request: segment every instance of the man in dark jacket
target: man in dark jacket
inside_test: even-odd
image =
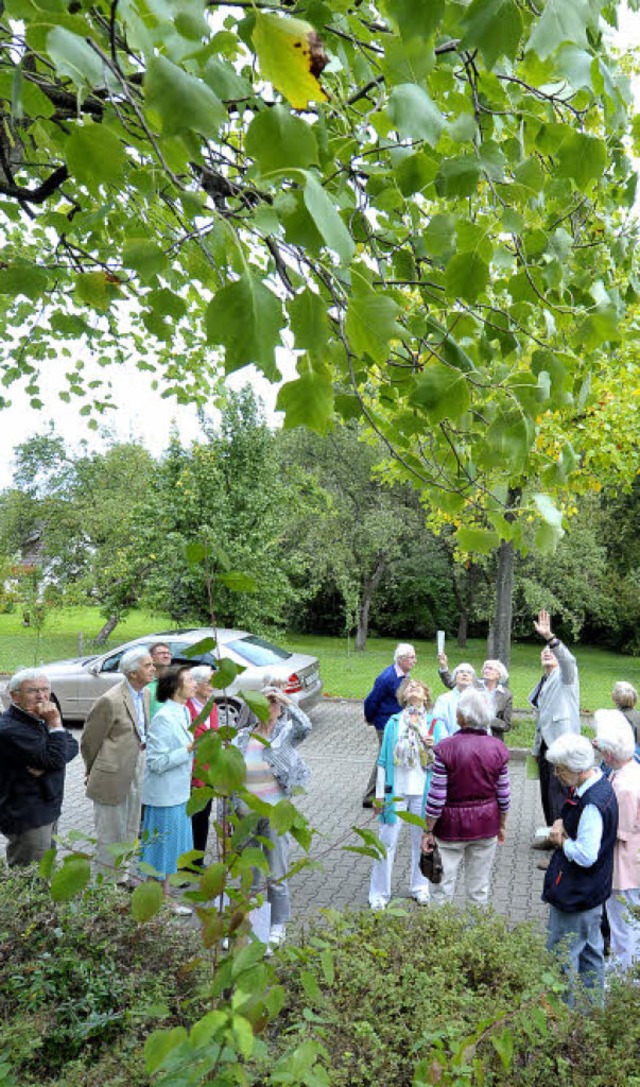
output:
[[[61,813],[66,766],[78,753],[78,744],[71,734],[64,729],[58,708],[50,699],[49,680],[35,669],[17,672],[8,683],[11,705],[0,717],[0,831],[8,838],[7,859],[9,866],[24,865],[41,859],[52,846],[56,823]]]
[[[550,907],[547,946],[552,949],[559,945],[567,956],[572,980],[567,1002],[574,1003],[573,981],[578,974],[586,988],[592,990],[597,1003],[602,1003],[604,995],[604,948],[601,927],[603,904],[612,892],[613,857],[618,825],[618,808],[615,794],[608,781],[594,765],[594,754],[591,742],[585,737],[567,733],[554,740],[546,752],[546,758],[569,793],[560,817],[554,822],[550,835],[555,848],[546,874],[542,898]]]
[[[415,665],[417,660],[415,648],[407,643],[401,643],[397,646],[394,656],[394,663],[387,668],[376,678],[373,688],[364,700],[364,714],[366,722],[375,727],[378,749],[381,745],[385,726],[390,717],[402,711],[397,698],[397,692],[400,685]],[[370,809],[373,805],[378,766],[377,755],[363,799],[363,807]]]

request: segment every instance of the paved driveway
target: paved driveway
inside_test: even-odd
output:
[[[296,919],[311,918],[320,908],[366,907],[371,862],[368,858],[344,851],[340,846],[360,844],[350,826],[375,828],[375,816],[361,807],[361,798],[378,748],[372,729],[363,723],[361,704],[345,700],[326,700],[312,713],[313,731],[300,749],[313,771],[308,794],[295,801],[317,831],[310,854],[322,862],[322,870],[304,870],[291,881],[292,904]],[[512,806],[507,827],[507,843],[497,851],[491,900],[494,907],[514,922],[545,917],[547,908],[540,902],[543,874],[534,867],[540,855],[530,850],[534,829],[543,822],[537,783],[526,779],[524,759],[516,756],[511,761]],[[64,834],[73,828],[91,835],[93,831],[91,804],[85,799],[81,760],[79,756],[68,768],[65,801],[59,830]],[[405,825],[401,834],[394,867],[394,891],[400,898],[408,895],[409,852],[408,847],[409,831]],[[4,853],[4,839],[0,838],[0,852]]]

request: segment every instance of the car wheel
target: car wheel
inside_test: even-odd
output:
[[[218,714],[218,720],[221,727],[225,726],[234,728],[238,727],[238,721],[242,708],[240,703],[226,699],[222,699],[216,703]]]

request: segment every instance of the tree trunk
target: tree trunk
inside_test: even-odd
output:
[[[467,643],[468,631],[468,612],[465,606],[465,610],[460,610],[457,635],[457,646],[460,648],[465,648]]]
[[[498,562],[496,580],[495,615],[490,628],[487,649],[488,655],[499,660],[508,667],[510,659],[512,615],[512,603],[515,553],[512,541],[502,541],[498,550]],[[515,509],[519,504],[521,493],[520,489],[509,492],[508,501],[509,508],[505,516],[507,521],[514,521]]]
[[[366,644],[370,609],[373,597],[387,566],[386,554],[380,554],[377,558],[375,567],[371,576],[365,579],[361,601],[358,611],[358,618],[355,645],[355,651],[364,651]]]
[[[109,637],[120,621],[121,615],[112,615],[107,621],[101,629],[95,639],[95,645],[101,645],[106,642]]]
[[[496,593],[495,618],[490,631],[491,635],[487,645],[487,653],[492,653],[494,658],[498,659],[508,667],[510,658],[512,611],[512,601],[514,566],[514,549],[511,541],[501,541],[498,553],[498,566],[496,582]]]

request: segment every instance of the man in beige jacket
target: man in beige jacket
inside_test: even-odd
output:
[[[120,667],[125,676],[122,682],[97,699],[87,718],[81,742],[81,751],[86,767],[87,797],[93,801],[96,839],[96,865],[104,874],[115,876],[116,857],[109,847],[120,843],[133,842],[138,838],[141,812],[141,796],[145,761],[146,735],[149,722],[149,693],[146,687],[154,677],[155,669],[147,646],[133,648],[123,655]],[[126,868],[119,868],[121,875],[126,877]]]

